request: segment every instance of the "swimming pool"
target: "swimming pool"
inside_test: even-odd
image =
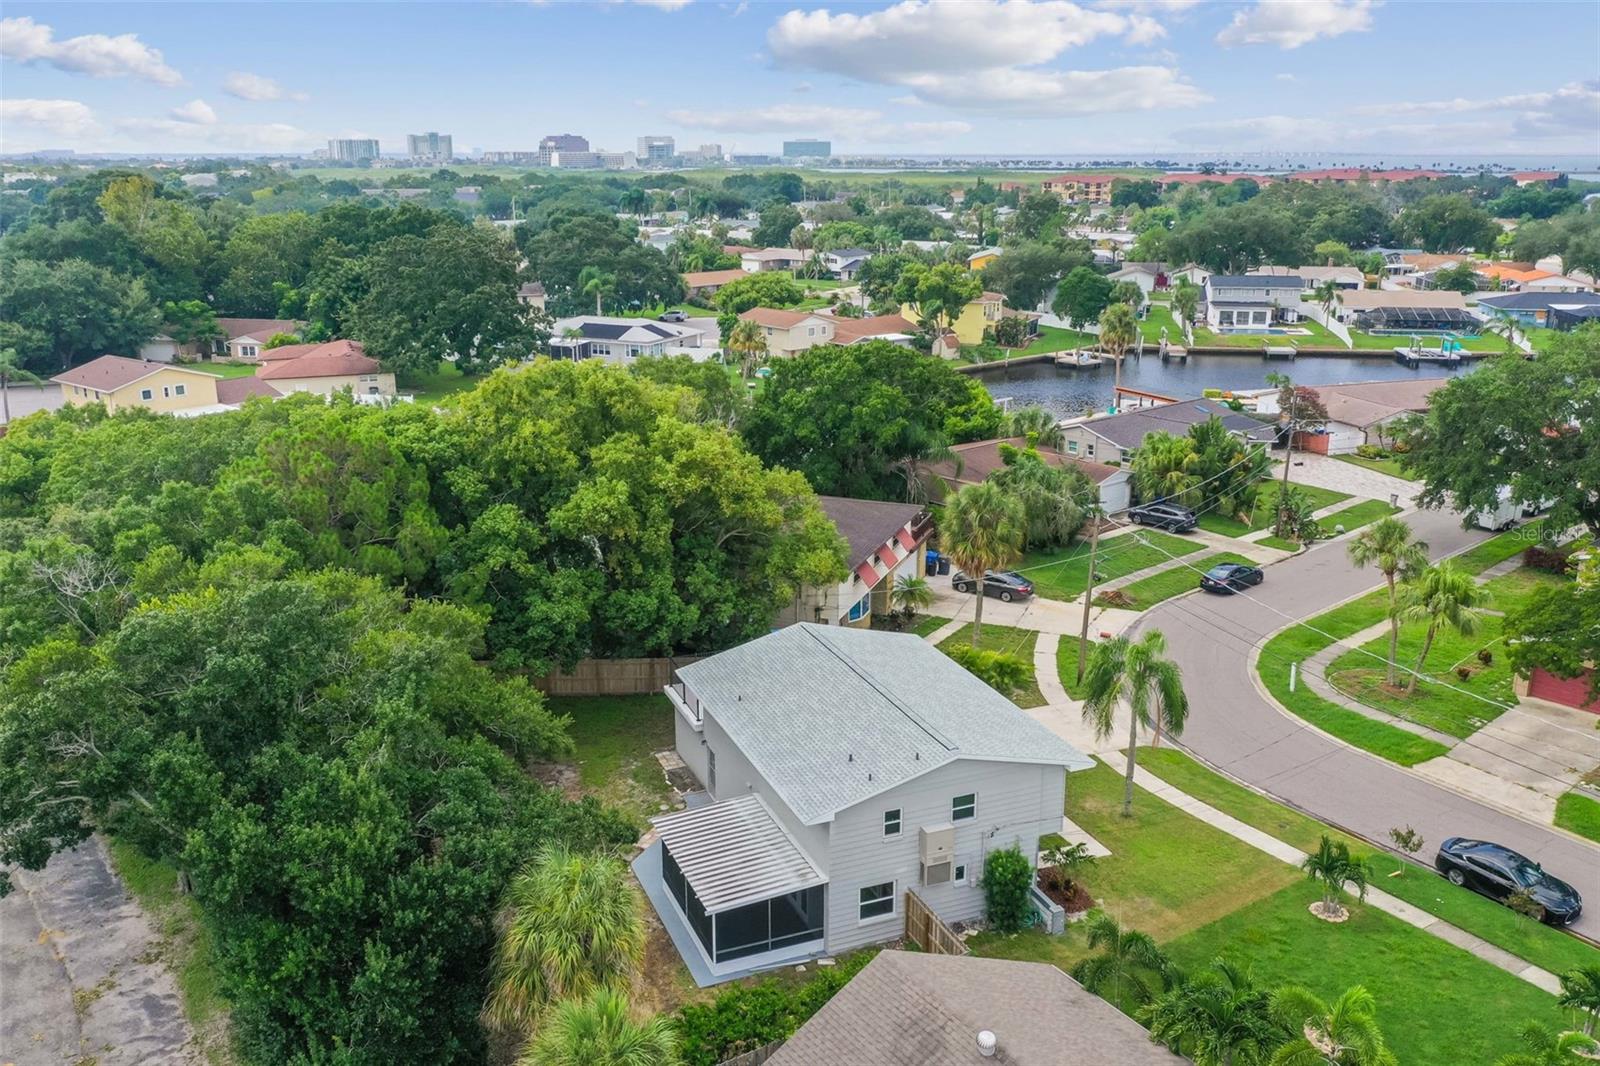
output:
[[[1311,336],[1310,331],[1302,328],[1286,327],[1225,327],[1218,330],[1220,335],[1272,335],[1295,336]]]

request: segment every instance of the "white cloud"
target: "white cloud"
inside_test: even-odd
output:
[[[1104,71],[1041,71],[1016,69],[991,71],[981,80],[932,73],[911,79],[907,82],[925,102],[977,111],[1002,112],[1024,117],[1037,117],[1197,106],[1210,100],[1209,96],[1166,67],[1123,67]]]
[[[117,121],[117,131],[131,135],[143,143],[170,150],[194,150],[277,152],[303,151],[316,140],[312,135],[292,125],[281,123],[243,124],[201,124],[176,118],[131,118]]]
[[[716,112],[703,112],[679,109],[668,111],[665,116],[672,121],[692,128],[731,133],[748,133],[834,131],[878,121],[882,113],[871,109],[782,104],[766,107]]]
[[[1096,0],[1094,6],[1108,10],[1131,10],[1143,12],[1158,12],[1168,14],[1177,14],[1197,7],[1203,0]]]
[[[972,112],[1002,112],[1025,117],[1190,106],[1210,99],[1168,67],[1151,65],[1087,71],[1051,69],[1041,66],[1070,49],[1112,36],[1131,44],[1148,44],[1166,35],[1165,27],[1143,11],[1155,9],[1126,4],[1127,12],[1087,8],[1065,0],[904,0],[888,8],[863,14],[792,10],[779,17],[766,36],[770,51],[780,65],[817,70],[867,82],[910,88],[916,101]]]
[[[175,86],[182,82],[182,76],[165,62],[161,52],[141,42],[136,34],[117,35],[88,34],[57,41],[52,28],[25,16],[0,19],[0,56],[19,62],[47,64],[65,72],[84,74],[98,78],[133,77],[165,86]]]
[[[175,107],[169,112],[171,118],[183,122],[204,125],[209,125],[217,123],[217,116],[213,108],[202,99],[196,99],[186,104]]]
[[[1545,113],[1553,117],[1564,117],[1587,124],[1592,128],[1600,127],[1600,79],[1584,82],[1573,82],[1552,91],[1512,94],[1480,99],[1457,98],[1448,100],[1413,102],[1400,101],[1360,107],[1357,111],[1364,114],[1412,114],[1488,112],[1501,111],[1531,113]]]
[[[1217,43],[1227,46],[1244,45],[1273,45],[1283,49],[1294,49],[1316,40],[1370,29],[1377,0],[1258,0],[1251,8],[1236,12],[1231,23],[1215,36]]]
[[[0,125],[26,127],[39,132],[65,137],[74,137],[90,133],[98,128],[90,107],[78,101],[62,99],[0,99]]]
[[[1294,82],[1298,80],[1295,74],[1285,72],[1274,75],[1276,80],[1284,82]]]
[[[809,82],[803,81],[797,83],[793,86],[792,91],[798,94],[810,93],[814,86]]]
[[[273,79],[248,72],[231,72],[224,82],[224,91],[233,96],[250,101],[266,101],[287,100],[304,101],[308,99],[307,94],[286,89]]]
[[[665,11],[678,11],[689,5],[693,0],[632,0],[637,4],[656,8]]]

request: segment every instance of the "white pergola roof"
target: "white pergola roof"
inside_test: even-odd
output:
[[[659,836],[707,912],[713,914],[826,883],[827,879],[812,863],[773,816],[759,796],[750,794],[652,819]]]

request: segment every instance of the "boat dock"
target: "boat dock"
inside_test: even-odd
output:
[[[1434,365],[1452,367],[1459,366],[1462,362],[1462,356],[1459,352],[1436,349],[1426,349],[1398,346],[1394,349],[1396,362],[1413,369],[1423,365]]]
[[[1054,359],[1056,366],[1071,369],[1096,369],[1104,363],[1105,357],[1097,353],[1081,350],[1056,353]]]
[[[1267,346],[1262,349],[1263,359],[1270,361],[1292,361],[1296,358],[1297,350],[1294,346]]]

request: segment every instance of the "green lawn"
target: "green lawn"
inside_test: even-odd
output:
[[[1343,349],[1347,347],[1341,339],[1317,323],[1305,319],[1289,328],[1304,329],[1308,333],[1292,335],[1270,334],[1219,334],[1198,325],[1194,332],[1196,346],[1248,349],[1259,349],[1271,346],[1326,347]]]
[[[1259,490],[1251,522],[1247,524],[1229,516],[1208,512],[1199,518],[1199,528],[1224,536],[1239,537],[1251,532],[1270,527],[1274,522],[1281,483],[1276,480],[1262,484]],[[1309,485],[1292,486],[1298,488],[1310,502],[1315,511],[1352,498],[1349,494]]]
[[[1492,609],[1508,613],[1519,609],[1524,606],[1539,592],[1547,588],[1570,588],[1574,586],[1573,579],[1546,571],[1522,567],[1509,573],[1490,579],[1483,587],[1492,597],[1489,605]]]
[[[1097,338],[1093,335],[1077,331],[1041,325],[1037,336],[1027,347],[1013,351],[1011,356],[1019,356],[1069,351],[1077,347],[1091,346],[1097,343]]]
[[[1322,834],[1350,844],[1358,852],[1374,853],[1373,866],[1380,875],[1373,885],[1553,973],[1600,962],[1600,951],[1578,938],[1528,918],[1465,888],[1457,888],[1427,869],[1407,865],[1402,876],[1388,876],[1400,866],[1400,860],[1369,845],[1222,776],[1173,748],[1140,748],[1139,763],[1173,787],[1305,852],[1315,851]],[[1417,858],[1426,865],[1439,842],[1427,840]]]
[[[1142,530],[1102,540],[1095,561],[1095,568],[1100,580],[1111,580],[1166,561],[1172,556],[1186,555],[1206,547],[1203,543],[1151,530]],[[1087,586],[1089,547],[1088,543],[1079,543],[1066,548],[1029,551],[1019,567],[1035,585],[1036,594],[1046,598],[1069,601],[1080,597]],[[1138,543],[1136,536],[1148,540],[1148,544]]]
[[[258,368],[258,364],[242,363],[202,362],[175,364],[183,369],[198,371],[222,378],[228,379],[254,376]]]
[[[1038,687],[1034,669],[1033,658],[1038,635],[1036,631],[985,622],[982,627],[979,645],[983,649],[1013,655],[1020,659],[1026,667],[1026,684],[1010,697],[1020,708],[1043,706],[1046,702]],[[943,648],[958,644],[970,646],[972,642],[972,623],[968,622],[937,646]]]
[[[1170,570],[1143,578],[1117,590],[1132,603],[1106,603],[1106,593],[1096,597],[1095,603],[1141,611],[1170,598],[1198,587],[1199,578],[1194,569],[1205,571],[1221,563],[1253,563],[1249,558],[1230,552],[1224,552],[1205,557],[1193,563],[1194,570],[1188,565],[1179,565]]]
[[[1285,551],[1298,552],[1302,546],[1297,542],[1274,535],[1262,538],[1255,543]]]
[[[1181,345],[1185,344],[1183,331],[1172,312],[1169,305],[1153,303],[1148,306],[1144,318],[1139,320],[1139,328],[1147,346],[1154,344],[1158,345],[1164,328],[1170,344]]]
[[[1410,347],[1412,334],[1379,335],[1367,333],[1351,328],[1352,348],[1390,352],[1397,347]],[[1484,334],[1480,336],[1459,336],[1458,340],[1468,351],[1487,353],[1505,353],[1505,341],[1501,336]],[[1437,350],[1441,343],[1441,337],[1424,335],[1420,338],[1425,349],[1431,348]]]
[[[1565,794],[1558,799],[1553,824],[1600,843],[1600,802],[1586,795],[1574,791]]]
[[[1402,470],[1398,460],[1394,458],[1382,459],[1369,459],[1352,454],[1346,454],[1333,457],[1340,461],[1359,466],[1398,478],[1411,481],[1419,480],[1416,475],[1407,473]]]
[[[1066,814],[1112,851],[1085,872],[1084,880],[1095,899],[1126,926],[1151,934],[1185,970],[1197,971],[1219,954],[1251,965],[1260,984],[1299,983],[1331,999],[1350,984],[1364,984],[1377,995],[1383,1030],[1404,1063],[1487,1063],[1516,1047],[1516,1031],[1526,1019],[1560,1023],[1552,996],[1374,908],[1353,903],[1353,919],[1337,927],[1315,920],[1305,909],[1320,893],[1295,869],[1182,812],[1142,790],[1136,790],[1133,819],[1120,817],[1121,776],[1103,765],[1069,778]],[[1007,938],[985,933],[968,941],[977,955],[1049,962],[1068,970],[1089,952],[1081,932],[1075,928],[1056,938],[1032,931]]]
[[[1179,967],[1193,972],[1219,956],[1250,965],[1254,979],[1263,985],[1300,984],[1328,1001],[1358,983],[1375,996],[1379,1023],[1389,1045],[1402,1063],[1488,1064],[1520,1047],[1518,1031],[1529,1020],[1563,1028],[1567,1019],[1550,994],[1374,907],[1353,903],[1349,921],[1335,926],[1315,919],[1306,908],[1320,897],[1320,887],[1301,881],[1269,897],[1238,908],[1219,920],[1164,946]]]
[[[1063,635],[1059,638],[1057,650],[1057,669],[1060,682],[1072,698],[1080,700],[1084,697],[1084,688],[1077,680],[1078,653],[1081,642],[1077,636]],[[1084,663],[1087,670],[1087,656]]]
[[[210,931],[193,896],[180,893],[177,888],[177,869],[169,863],[150,858],[131,844],[109,837],[106,842],[113,867],[160,937],[153,950],[174,974],[183,1008],[207,1062],[221,1066],[237,1061],[231,1046],[229,1028],[229,1003],[224,994]]]
[[[908,632],[920,637],[927,637],[949,623],[951,619],[935,615],[921,615]]]
[[[1293,624],[1269,640],[1262,650],[1257,664],[1262,681],[1272,696],[1292,713],[1348,743],[1407,767],[1447,753],[1447,748],[1441,744],[1323,699],[1302,683],[1292,693],[1289,689],[1289,664],[1302,663],[1328,645],[1331,639],[1346,638],[1384,619],[1387,612],[1386,591],[1381,589],[1308,620],[1315,629]],[[1315,630],[1328,633],[1327,638]]]
[[[1542,518],[1504,532],[1479,543],[1470,549],[1455,556],[1454,561],[1458,568],[1472,574],[1477,574],[1520,553],[1529,547],[1541,542],[1546,520]]]
[[[1380,500],[1366,500],[1330,514],[1318,521],[1325,538],[1336,535],[1338,527],[1342,525],[1345,533],[1392,514],[1398,513],[1400,508]]]
[[[670,801],[672,793],[654,753],[674,746],[674,731],[671,705],[664,695],[588,697],[550,697],[547,702],[554,711],[570,716],[569,731],[577,748],[574,760],[583,793],[599,797],[603,802],[646,815],[658,813],[660,804]]]
[[[397,375],[397,391],[414,396],[416,402],[420,404],[440,404],[456,394],[474,389],[483,378],[463,374],[454,363],[441,361],[437,370],[431,373],[410,373]]]

